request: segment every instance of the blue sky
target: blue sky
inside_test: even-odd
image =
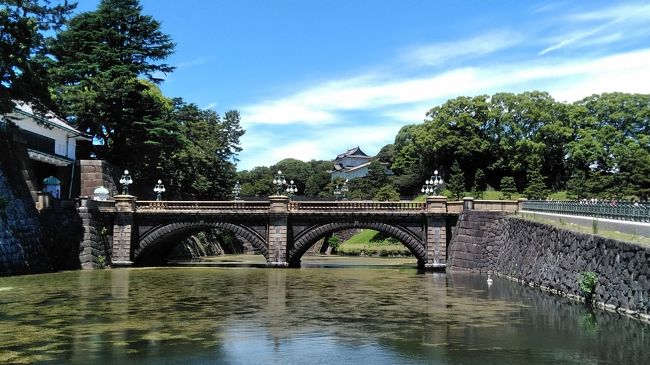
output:
[[[403,125],[423,122],[427,110],[457,96],[536,90],[548,91],[557,100],[571,102],[592,94],[612,91],[650,93],[650,3],[613,1],[481,1],[303,0],[247,1],[243,0],[141,0],[143,12],[162,22],[162,28],[177,44],[175,54],[166,61],[178,68],[160,86],[167,97],[180,97],[203,108],[211,108],[222,114],[231,109],[240,110],[245,131],[238,170],[271,165],[284,158],[331,160],[339,153],[358,145],[368,154],[376,154],[383,145],[392,143],[397,132]],[[98,0],[79,0],[79,11],[95,10]]]

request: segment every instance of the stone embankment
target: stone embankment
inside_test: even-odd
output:
[[[11,133],[0,133],[0,276],[46,272],[55,270],[79,268],[78,255],[79,239],[82,229],[75,207],[46,209],[38,213],[34,203],[36,196],[31,193],[36,190],[36,183],[24,141],[15,140],[16,136]]]
[[[593,235],[575,232],[499,213],[470,211],[463,213],[454,232],[449,248],[448,270],[466,270],[493,273],[559,294],[582,300],[579,282],[582,273],[591,271],[597,275],[598,281],[593,298],[597,306],[650,321],[650,248]]]

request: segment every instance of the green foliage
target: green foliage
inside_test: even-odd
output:
[[[161,173],[167,180],[167,196],[179,199],[225,199],[230,193],[235,181],[235,174],[234,156],[240,151],[239,139],[244,133],[240,126],[240,119],[238,111],[228,111],[223,118],[215,111],[199,109],[196,105],[183,103],[181,99],[176,99],[174,109],[171,113],[171,117],[178,129],[180,145],[175,148],[161,151],[161,157],[159,165]],[[246,189],[242,185],[242,195]]]
[[[0,115],[6,114],[14,110],[14,101],[23,101],[31,103],[43,111],[50,98],[49,94],[46,61],[49,55],[48,37],[61,27],[67,17],[76,5],[65,2],[59,5],[51,5],[50,1],[44,0],[18,1],[3,1],[0,10]]]
[[[177,143],[175,129],[167,117],[171,104],[151,83],[161,81],[156,75],[170,73],[174,67],[159,62],[172,54],[174,45],[169,36],[160,31],[160,23],[149,16],[141,15],[142,9],[137,0],[102,0],[96,11],[81,13],[71,19],[65,30],[59,33],[51,48],[56,61],[50,68],[54,96],[60,113],[76,123],[78,128],[88,132],[102,144],[93,150],[96,156],[118,165],[129,165],[156,157],[161,150],[172,147]],[[144,82],[138,78],[145,78],[151,82]]]
[[[333,235],[328,238],[327,237],[327,242],[335,253],[340,246],[342,242],[341,241],[339,237]]]
[[[460,200],[462,198],[465,191],[465,181],[464,174],[459,165],[457,161],[455,161],[452,166],[451,171],[451,175],[449,179],[446,187],[451,194],[451,198],[456,200]]]
[[[106,268],[107,264],[106,256],[100,255],[97,257],[97,263],[96,261],[97,267],[97,268],[102,269]]]
[[[538,167],[531,167],[528,173],[528,184],[524,192],[529,200],[542,200],[547,197],[548,191],[544,182],[544,179],[540,172]]]
[[[373,199],[377,201],[399,201],[400,197],[399,193],[395,189],[394,184],[386,184],[379,189],[374,196]]]
[[[514,178],[510,176],[504,176],[501,180],[500,185],[500,189],[504,199],[511,199],[512,197],[517,191],[515,183]]]
[[[587,303],[591,303],[593,296],[595,293],[595,289],[598,282],[598,276],[593,272],[587,271],[589,272],[582,272],[579,276],[578,280],[579,288],[581,293],[585,298]]]
[[[487,187],[486,178],[486,177],[482,169],[480,169],[480,168],[476,170],[474,177],[474,184],[472,189],[472,193],[473,197],[478,198],[483,198],[484,193]]]
[[[395,138],[392,169],[397,175],[395,180],[401,192],[411,194],[417,191],[430,173],[430,166],[441,167],[442,171],[449,171],[453,162],[458,162],[466,177],[481,169],[486,176],[486,184],[497,186],[503,177],[513,177],[516,186],[527,187],[534,181],[534,195],[544,197],[543,190],[568,190],[572,196],[605,198],[636,197],[643,199],[650,197],[650,128],[647,122],[650,115],[650,95],[614,93],[594,95],[570,104],[557,102],[546,92],[533,91],[519,94],[501,93],[490,96],[458,97],[430,110],[423,124],[403,126]],[[529,175],[536,169],[543,178]],[[482,191],[481,187],[472,184],[473,191]]]
[[[332,165],[330,161],[320,161],[314,160],[307,162],[294,159],[284,159],[277,163],[271,167],[256,167],[250,170],[241,171],[237,173],[237,178],[242,185],[241,197],[249,197],[254,196],[258,197],[271,195],[274,192],[272,182],[277,171],[280,170],[288,181],[293,179],[298,189],[298,195],[311,196],[333,197],[332,192],[334,187],[330,179],[329,171]]]

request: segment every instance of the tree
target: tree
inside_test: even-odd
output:
[[[138,154],[138,149],[152,140],[141,140],[135,137],[143,133],[142,128],[166,117],[157,106],[150,110],[141,104],[150,87],[138,78],[144,78],[154,83],[161,81],[159,75],[171,72],[173,67],[160,62],[173,53],[174,45],[169,36],[161,32],[160,23],[149,16],[141,14],[142,9],[137,0],[102,0],[96,11],[82,13],[71,19],[66,30],[60,33],[52,44],[52,52],[57,62],[51,68],[51,77],[56,86],[53,91],[59,111],[82,130],[89,133],[100,143],[95,152],[96,156],[119,165],[130,164]]]
[[[14,101],[23,101],[31,103],[43,112],[50,99],[45,61],[50,51],[46,45],[48,39],[47,35],[59,30],[66,18],[76,6],[65,1],[59,5],[50,6],[50,1],[44,0],[4,0],[0,9],[0,115],[12,112],[14,107]]]
[[[504,176],[501,180],[500,185],[500,189],[504,199],[511,199],[512,196],[516,193],[517,193],[517,189],[515,183],[514,178],[510,176]]]
[[[456,200],[460,200],[465,192],[465,183],[464,174],[459,165],[457,161],[454,161],[451,170],[451,174],[446,187],[450,192],[452,196],[450,197]]]
[[[540,166],[532,166],[528,173],[528,184],[524,192],[528,199],[533,200],[540,200],[545,199],[548,194],[548,191],[544,182],[544,178],[540,172]]]
[[[230,194],[236,178],[235,166],[236,154],[240,149],[239,144],[239,139],[244,132],[239,125],[239,113],[235,111],[229,111],[224,118],[212,110],[202,110],[193,104],[187,104],[176,98],[171,118],[178,125],[181,143],[179,147],[164,150],[161,160],[160,175],[168,180],[168,195],[181,199],[194,199],[213,200],[224,199]],[[242,185],[242,195],[248,195],[247,186]]]
[[[487,185],[486,184],[486,177],[482,169],[480,169],[480,168],[476,170],[474,177],[474,181],[473,192],[476,196],[477,197],[482,197],[483,193],[486,189]]]
[[[396,190],[393,184],[387,184],[378,189],[373,198],[373,199],[377,201],[400,201],[400,195]]]

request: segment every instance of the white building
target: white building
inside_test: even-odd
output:
[[[58,178],[61,182],[61,198],[68,197],[76,158],[77,140],[89,140],[89,138],[57,116],[50,112],[40,116],[29,104],[22,102],[16,102],[14,112],[2,118],[13,123],[18,127],[17,135],[25,141],[29,158],[31,162],[36,181],[41,182],[51,176]],[[44,186],[38,188],[42,190]]]
[[[344,153],[338,155],[334,161],[334,169],[331,173],[331,179],[334,180],[338,178],[345,180],[346,179],[352,180],[353,179],[367,176],[369,172],[369,168],[371,163],[372,157],[366,154],[358,147],[350,149]],[[392,172],[388,169],[384,167],[384,172],[388,175],[392,175]]]

